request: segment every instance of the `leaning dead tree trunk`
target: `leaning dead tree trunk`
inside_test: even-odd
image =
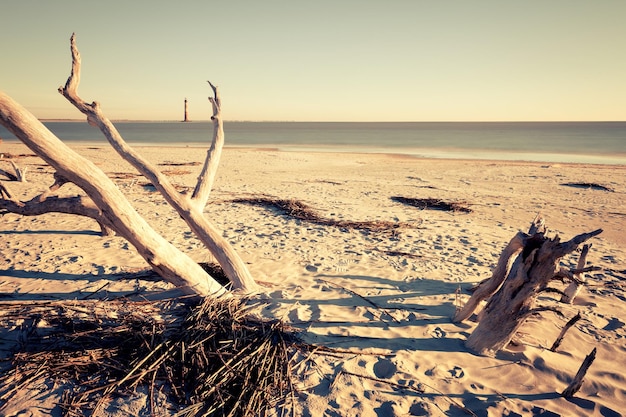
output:
[[[227,291],[189,257],[181,252],[153,230],[136,211],[113,182],[95,165],[74,152],[55,136],[29,112],[6,95],[0,92],[0,122],[34,152],[56,169],[56,189],[66,182],[72,182],[84,190],[96,209],[85,200],[71,202],[66,199],[55,199],[45,194],[27,203],[10,201],[0,208],[7,210],[27,207],[29,211],[44,210],[43,203],[48,205],[48,211],[59,211],[88,216],[97,220],[101,226],[110,228],[130,242],[159,275],[191,294],[210,295],[222,295]],[[72,71],[65,86],[59,90],[74,106],[86,115],[89,123],[98,126],[118,153],[146,176],[176,210],[215,257],[235,288],[247,292],[253,292],[257,287],[243,262],[203,213],[216,171],[223,142],[223,133],[218,90],[211,84],[215,97],[210,99],[213,105],[214,137],[194,194],[190,197],[179,193],[170,182],[168,178],[126,144],[110,121],[102,113],[97,102],[87,103],[81,100],[77,93],[80,76],[80,55],[76,47],[74,34],[71,39]],[[59,209],[64,203],[66,212]],[[64,180],[57,184],[59,178]]]
[[[540,292],[547,289],[550,282],[557,278],[563,278],[563,272],[556,267],[562,257],[576,250],[579,245],[603,231],[599,229],[592,232],[581,234],[566,242],[561,243],[559,237],[547,238],[543,230],[537,232],[533,235],[527,235],[524,239],[524,245],[506,279],[498,290],[489,300],[479,316],[479,323],[467,340],[467,346],[475,352],[485,355],[491,355],[508,345],[516,332],[526,319],[531,315],[550,308],[535,308],[535,300]]]

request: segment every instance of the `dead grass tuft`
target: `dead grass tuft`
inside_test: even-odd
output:
[[[397,233],[404,228],[411,227],[406,223],[387,221],[358,221],[340,220],[324,217],[320,215],[312,208],[299,200],[291,199],[282,199],[267,197],[255,197],[251,198],[242,198],[231,200],[237,203],[259,206],[273,209],[286,216],[296,219],[324,226],[331,226],[349,229],[364,230],[374,232],[388,232]]]
[[[416,207],[423,210],[425,209],[449,211],[458,212],[471,213],[473,210],[469,208],[468,203],[464,201],[454,202],[447,202],[439,199],[431,198],[414,198],[398,196],[394,196],[390,198],[394,201],[404,204]]]
[[[155,391],[164,393],[176,408],[178,416],[212,415],[230,417],[260,415],[270,409],[286,407],[288,395],[294,393],[291,363],[298,338],[279,321],[261,320],[250,315],[242,300],[233,297],[227,300],[207,299],[201,302],[163,301],[158,302],[114,301],[37,301],[25,303],[2,303],[0,319],[3,328],[16,332],[17,350],[10,359],[10,368],[0,376],[0,415],[3,402],[22,389],[43,378],[69,384],[74,389],[68,389],[61,405],[67,415],[98,415],[114,396],[123,395],[140,387],[148,389],[151,415],[155,415]]]

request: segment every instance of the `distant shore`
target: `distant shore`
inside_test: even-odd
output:
[[[585,163],[626,165],[626,122],[494,122],[488,123],[470,122],[252,122],[226,121],[225,125],[226,147],[241,147],[274,148],[284,151],[401,154],[417,157],[459,159],[508,160],[519,160],[558,163]],[[127,142],[137,146],[205,146],[212,137],[213,124],[208,121],[195,121],[188,123],[177,121],[146,122],[128,121],[117,121],[116,126]],[[104,143],[105,139],[100,132],[83,121],[46,121],[46,125],[54,134],[65,142],[79,144]],[[0,136],[7,140],[15,139],[10,133],[0,128]]]

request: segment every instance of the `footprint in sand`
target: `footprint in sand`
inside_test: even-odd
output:
[[[388,359],[382,358],[375,363],[373,367],[373,371],[377,378],[382,378],[386,379],[392,377],[397,371],[397,367],[395,363]]]
[[[434,415],[433,405],[425,401],[418,401],[420,402],[415,402],[410,406],[409,411],[409,416],[429,416]]]
[[[448,371],[451,375],[454,379],[455,378],[459,379],[464,377],[465,376],[464,371],[461,367],[457,366],[455,366],[455,367]]]
[[[341,259],[340,259],[335,267],[335,271],[338,272],[345,272],[347,271],[347,267],[349,263],[347,260]]]
[[[442,329],[440,327],[436,327],[430,334],[433,338],[442,338],[446,337],[447,333]]]

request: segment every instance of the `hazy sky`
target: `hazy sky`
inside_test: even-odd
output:
[[[233,120],[393,121],[626,120],[626,0],[527,0],[523,1],[439,0],[309,0],[259,1],[61,0],[0,0],[0,31],[2,42],[0,88],[41,118],[83,118],[56,90],[67,80],[70,68],[69,36],[75,31],[84,66],[79,92],[86,101],[98,100],[110,119],[181,120],[184,98],[188,98],[192,120],[207,120],[210,113],[208,79],[221,87],[224,119]]]

